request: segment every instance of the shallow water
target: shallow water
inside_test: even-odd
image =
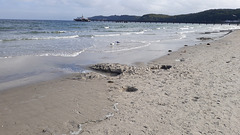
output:
[[[16,84],[29,83],[49,79],[70,73],[82,72],[86,72],[85,67],[86,65],[98,63],[115,62],[129,64],[136,62],[147,62],[151,60],[167,54],[167,50],[176,50],[185,45],[194,45],[203,42],[197,39],[203,37],[207,37],[217,39],[227,33],[225,30],[234,29],[239,29],[239,26],[233,25],[208,25],[186,24],[144,23],[121,23],[99,22],[85,22],[63,21],[20,20],[0,20],[0,90]]]

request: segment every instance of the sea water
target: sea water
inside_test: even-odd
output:
[[[202,42],[199,38],[204,37],[211,38],[214,40],[220,38],[229,32],[225,30],[230,30],[239,29],[240,27],[236,25],[227,25],[183,24],[151,23],[125,23],[103,22],[86,22],[64,21],[40,20],[0,20],[0,90],[13,86],[25,84],[33,82],[46,80],[66,74],[86,71],[84,67],[90,64],[111,62],[112,63],[116,63],[131,64],[135,62],[146,62],[167,54],[169,49],[174,51],[186,45],[194,45]]]

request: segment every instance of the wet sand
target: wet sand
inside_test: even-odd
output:
[[[219,40],[205,44],[194,46],[183,47],[178,51],[155,60],[147,64],[139,63],[135,66],[131,66],[116,64],[102,64],[94,66],[94,69],[100,71],[86,74],[76,74],[56,80],[34,84],[0,92],[0,133],[7,135],[18,134],[47,134],[70,134],[74,135],[81,134],[86,135],[90,134],[95,135],[120,134],[121,135],[169,134],[240,134],[240,97],[239,84],[240,86],[240,75],[239,71],[240,63],[240,45],[240,31],[234,31],[234,32]]]

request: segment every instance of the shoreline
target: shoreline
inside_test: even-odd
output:
[[[238,30],[216,41],[211,42],[210,45],[204,44],[200,45],[183,47],[177,51],[165,56],[158,58],[147,64],[136,64],[139,66],[131,66],[116,64],[99,65],[96,70],[118,74],[115,76],[104,75],[94,72],[83,74],[76,74],[53,80],[19,87],[8,90],[0,91],[0,111],[0,132],[6,134],[114,134],[160,134],[164,133],[169,134],[190,133],[195,134],[213,133],[232,134],[240,132],[237,127],[240,119],[237,115],[240,111],[240,105],[238,102],[240,95],[236,87],[240,82],[237,70],[238,65],[237,61],[240,57],[237,53],[240,49],[237,45],[240,31]],[[162,65],[166,65],[165,69]],[[234,53],[228,53],[234,51]]]
[[[63,76],[70,73],[84,72],[84,67],[85,65],[101,63],[115,63],[130,64],[139,61],[146,63],[154,59],[167,54],[168,50],[176,51],[185,44],[192,45],[197,44],[207,39],[218,39],[218,37],[228,32],[225,30],[237,29],[239,26],[225,26],[211,25],[207,26],[203,25],[183,25],[185,24],[177,25],[178,24],[161,25],[143,24],[143,28],[137,25],[133,30],[130,25],[125,26],[130,28],[128,31],[124,32],[126,28],[117,30],[117,36],[111,32],[107,32],[118,25],[112,24],[113,26],[105,32],[96,33],[92,35],[101,35],[104,37],[94,37],[93,39],[87,36],[86,40],[92,45],[84,47],[82,49],[72,49],[76,51],[65,51],[58,53],[58,51],[50,53],[39,53],[39,49],[36,53],[31,53],[31,48],[29,54],[23,50],[23,55],[21,52],[22,47],[26,45],[32,45],[33,49],[36,44],[42,44],[46,43],[55,45],[64,43],[69,43],[69,48],[74,47],[73,41],[84,40],[85,44],[85,37],[70,39],[62,40],[65,42],[59,42],[63,39],[55,40],[24,40],[20,42],[16,41],[10,42],[2,42],[2,45],[10,46],[16,44],[20,50],[14,50],[20,53],[19,55],[11,54],[2,55],[7,58],[0,59],[1,63],[0,69],[0,89],[6,89],[13,86],[19,86],[37,82],[45,81]],[[61,34],[71,36],[76,35],[67,30],[65,34],[60,32],[55,33],[55,29],[52,34],[43,33],[36,31],[37,33],[36,38],[47,37],[61,37]],[[106,31],[105,24],[101,24],[101,30]],[[110,45],[110,43],[120,41],[120,44]],[[30,31],[29,35],[30,39],[32,34],[35,34]],[[11,39],[11,35],[15,39],[13,34],[9,33]],[[80,32],[77,28],[75,32]],[[133,41],[129,39],[133,37]],[[57,30],[57,31],[61,31],[61,29]],[[20,37],[22,36],[20,31]],[[81,31],[79,34],[82,35]]]

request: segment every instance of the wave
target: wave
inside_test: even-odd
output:
[[[66,31],[52,31],[54,32],[50,32],[53,33],[66,33]]]
[[[106,34],[92,35],[95,37],[114,37],[124,35],[138,35],[143,34],[148,30],[143,30],[141,31],[136,32],[130,31],[104,31],[107,32],[117,32],[114,34]]]
[[[123,33],[120,35],[131,35],[133,33],[128,32],[127,33]]]
[[[182,31],[184,32],[180,32],[179,35],[180,36],[179,39],[183,39],[187,38],[187,35],[185,34],[193,33],[197,31]]]
[[[39,55],[38,56],[44,57],[42,56],[48,57],[46,56],[51,56],[60,57],[58,56],[63,57],[75,57],[86,51],[85,49],[77,52],[71,53],[47,53]]]
[[[139,32],[134,32],[134,34],[140,35],[138,34],[143,34],[148,30],[143,30]]]
[[[7,56],[3,57],[0,57],[0,59],[5,59],[14,58],[11,56]]]
[[[77,35],[80,37],[88,37],[93,38],[95,36],[93,35]]]
[[[63,39],[74,38],[78,38],[80,36],[78,35],[74,35],[72,36],[68,36],[54,37],[42,38],[43,39]],[[40,37],[40,39],[41,39],[41,38]]]
[[[185,39],[187,36],[185,34],[181,34],[179,39]]]
[[[186,27],[178,28],[181,30],[185,30],[194,29],[194,27],[184,26]]]
[[[26,32],[22,34],[30,34],[28,33],[32,34],[36,34],[47,33],[49,32],[43,31],[29,31],[31,32]]]
[[[117,52],[128,51],[142,48],[147,47],[151,45],[151,43],[148,43],[148,44],[140,46],[135,47],[127,48],[116,50],[108,50],[106,52],[106,50],[102,52],[110,53]]]
[[[158,40],[154,41],[149,41],[152,43],[157,43],[161,42],[161,40]]]
[[[107,37],[120,36],[122,34],[108,34],[104,35],[93,35],[96,37]]]
[[[88,47],[76,52],[70,53],[48,53],[37,55],[38,56],[48,56],[63,57],[75,57],[79,56],[79,55],[87,50],[92,48],[96,46],[94,45],[89,47]]]
[[[31,31],[27,32],[23,32],[22,34],[37,34],[48,33],[57,34],[66,33],[66,31]]]
[[[84,52],[84,50],[82,51],[76,52],[71,54],[65,53],[55,53],[57,54],[53,53],[48,53],[39,55],[37,55],[42,57],[43,56],[48,57],[46,56],[51,56],[60,57],[58,56],[63,57],[76,57],[82,53]]]
[[[80,36],[78,35],[74,35],[72,36],[67,36],[53,37],[49,37],[35,38],[27,38],[13,39],[3,39],[1,40],[5,42],[10,41],[15,41],[30,40],[46,40],[61,39],[66,39],[77,38]]]
[[[193,33],[197,31],[181,31],[183,32],[179,32],[182,34]]]
[[[84,49],[76,52],[70,53],[65,52],[59,53],[47,53],[36,55],[19,55],[22,56],[35,56],[46,57],[50,56],[59,57],[76,57],[80,55],[80,54],[84,52],[88,49],[90,48],[86,48]],[[0,57],[0,59],[7,59],[15,57],[19,57],[17,56],[4,56],[6,57],[2,56],[4,57]]]
[[[15,27],[0,27],[0,31],[8,31],[15,30]]]

